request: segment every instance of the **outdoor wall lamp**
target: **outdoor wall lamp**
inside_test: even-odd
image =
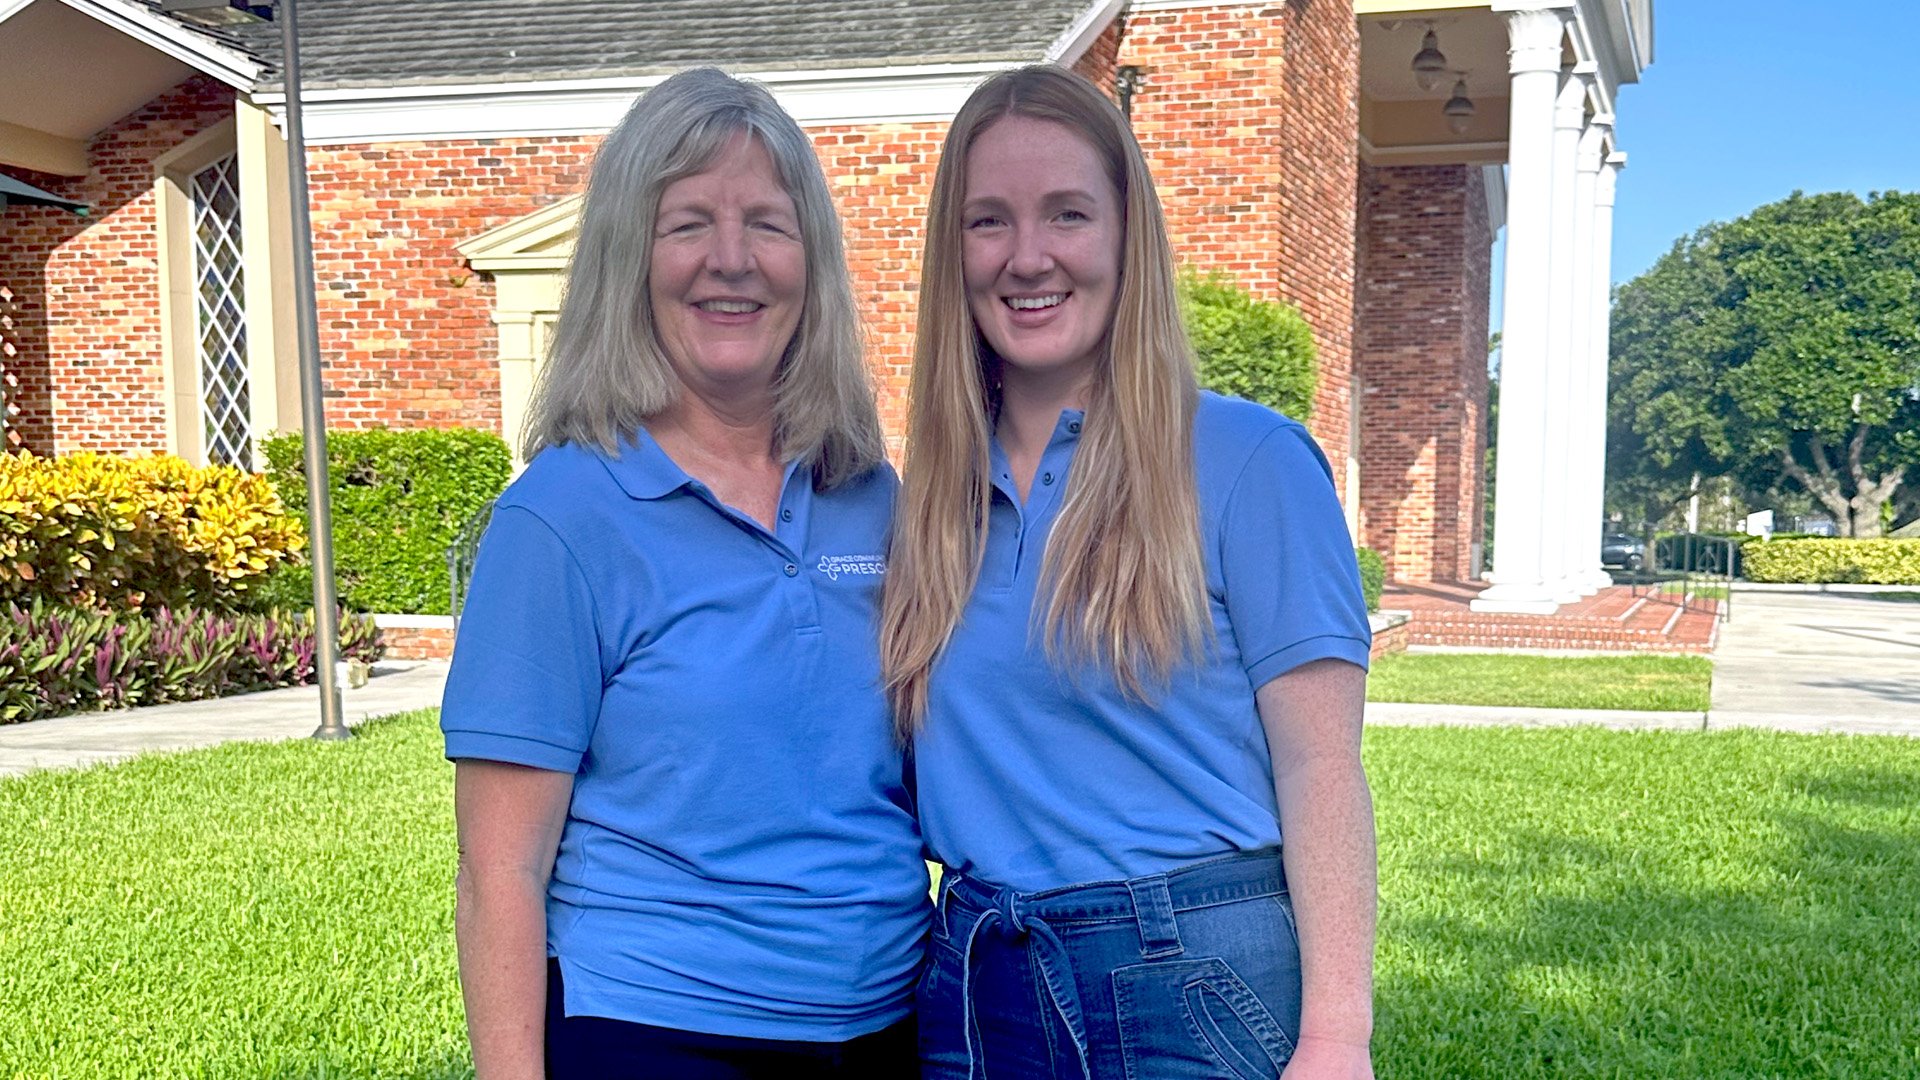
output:
[[[1117,68],[1115,76],[1115,88],[1119,104],[1124,116],[1131,117],[1131,100],[1146,84],[1146,69],[1138,65],[1122,65]]]
[[[1412,59],[1411,66],[1418,84],[1422,90],[1432,90],[1438,87],[1450,68],[1447,59],[1438,47],[1437,33],[1430,22],[1422,40],[1421,48]]]

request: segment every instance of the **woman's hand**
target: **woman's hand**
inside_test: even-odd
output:
[[[459,968],[477,1080],[539,1080],[545,1075],[544,1056],[547,961],[545,903],[547,887],[570,801],[573,775],[484,760],[459,760],[455,767],[455,799],[459,849],[456,920]]]

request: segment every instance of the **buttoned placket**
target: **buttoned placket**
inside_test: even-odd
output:
[[[1064,410],[1043,453],[1023,505],[1012,475],[1010,462],[996,437],[990,444],[990,461],[997,505],[990,508],[990,527],[1012,527],[1011,557],[983,571],[994,591],[1011,591],[1025,573],[1030,572],[1029,543],[1043,540],[1059,504],[1083,425],[1083,414],[1078,410]]]
[[[820,617],[814,582],[805,562],[806,544],[813,498],[811,470],[802,469],[797,462],[787,465],[772,530],[754,518],[725,504],[701,481],[689,479],[687,489],[753,538],[771,556],[772,586],[788,605],[796,633],[820,633]]]

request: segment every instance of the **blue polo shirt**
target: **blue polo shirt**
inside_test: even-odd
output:
[[[562,966],[567,1012],[742,1037],[835,1041],[874,1032],[908,1015],[929,911],[921,844],[879,680],[875,615],[896,478],[887,466],[828,492],[814,492],[808,471],[789,466],[772,531],[721,503],[642,433],[615,459],[575,445],[544,450],[500,499],[482,543],[441,711],[447,757],[502,761],[573,774],[573,794],[547,896],[548,951]]]
[[[1049,665],[1034,617],[1035,592],[1048,535],[1062,503],[1084,417],[1078,411],[1063,412],[1022,506],[998,441],[992,447],[994,494],[981,575],[963,617],[931,678],[928,718],[914,744],[921,822],[930,850],[942,863],[998,885],[1029,891],[1149,875],[1215,856],[1272,847],[1281,842],[1271,757],[1253,697],[1258,686],[1304,663],[1330,657],[1366,666],[1371,639],[1354,552],[1325,458],[1302,426],[1256,404],[1203,393],[1194,427],[1202,539],[1214,642],[1146,703],[1126,698],[1105,668],[1084,665],[1062,672]]]

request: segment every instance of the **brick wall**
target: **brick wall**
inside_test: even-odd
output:
[[[491,277],[473,274],[454,247],[482,232],[584,190],[597,138],[472,140],[313,147],[308,154],[321,352],[327,363],[328,423],[344,428],[470,426],[497,430],[500,424],[497,334],[492,324],[495,291]]]
[[[1344,491],[1349,439],[1353,345],[1354,168],[1358,131],[1358,35],[1351,4],[1323,0],[1143,12],[1128,19],[1118,62],[1145,67],[1145,86],[1132,100],[1132,121],[1160,188],[1175,249],[1186,263],[1230,275],[1258,294],[1286,300],[1299,306],[1313,328],[1320,355],[1320,384],[1309,425],[1333,461],[1336,481]]]
[[[1363,385],[1362,532],[1367,544],[1382,553],[1390,579],[1470,581],[1472,544],[1481,537],[1481,466],[1485,451],[1486,352],[1492,232],[1477,166],[1361,168],[1357,370]]]
[[[91,216],[82,217],[55,208],[11,206],[0,212],[0,285],[11,296],[0,296],[0,329],[7,394],[10,432],[27,448],[47,454],[84,450],[147,452],[167,447],[153,161],[192,136],[234,115],[232,91],[214,80],[195,76],[98,134],[89,145],[90,174],[75,179],[6,168],[8,174],[60,196],[90,204]]]
[[[866,327],[870,363],[874,370],[882,419],[891,447],[897,454],[905,431],[907,386],[913,346],[913,315],[917,307],[919,263],[923,245],[926,208],[946,124],[924,124],[814,127],[808,129],[832,188],[843,220],[850,270]]]
[[[1292,300],[1308,314],[1321,347],[1322,386],[1311,421],[1344,482],[1351,361],[1353,88],[1357,61],[1352,12],[1329,0],[1154,13],[1106,28],[1074,68],[1110,91],[1118,62],[1148,66],[1148,88],[1134,100],[1135,125],[1160,181],[1178,252],[1191,263],[1232,273],[1260,293]],[[455,245],[584,188],[597,137],[317,146],[309,154],[321,346],[327,365],[329,423],[339,426],[499,426],[493,281],[467,268]],[[146,450],[164,446],[151,159],[196,131],[231,114],[231,93],[197,78],[108,130],[96,143],[95,172],[85,180],[25,179],[100,207],[91,223],[47,210],[11,209],[0,242],[0,280],[15,296],[0,296],[0,334],[19,354],[0,360],[17,380],[18,429],[37,450]],[[944,124],[899,124],[810,128],[846,224],[849,257],[867,328],[884,422],[896,442],[902,430],[924,212]],[[46,279],[56,282],[52,299],[33,291]]]

